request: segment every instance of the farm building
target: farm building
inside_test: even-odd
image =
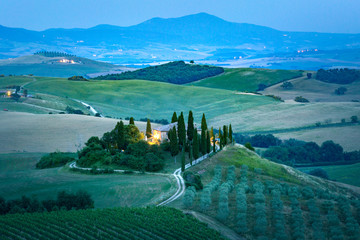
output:
[[[168,134],[170,130],[171,129],[175,126],[178,131],[178,123],[176,122],[174,123],[173,123],[154,128],[153,131],[153,138],[161,142],[163,141],[167,141],[168,139]],[[197,129],[198,133],[201,133],[201,129],[198,129],[196,123],[194,123],[194,128]],[[187,125],[185,127],[187,130]]]

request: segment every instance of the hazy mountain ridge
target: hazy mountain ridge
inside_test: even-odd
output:
[[[203,58],[202,55],[207,54],[221,48],[235,48],[241,50],[254,50],[258,53],[291,52],[303,49],[318,49],[327,50],[360,48],[360,34],[343,34],[296,32],[287,32],[252,24],[229,22],[217,17],[204,13],[200,13],[177,18],[154,18],[133,26],[123,27],[105,24],[86,29],[77,28],[69,29],[55,28],[42,31],[35,31],[18,28],[11,28],[0,26],[0,57],[4,58],[28,54],[40,50],[48,50],[55,47],[72,54],[111,61],[109,58],[130,58],[143,59],[172,60],[178,59]],[[184,51],[180,54],[170,51]]]

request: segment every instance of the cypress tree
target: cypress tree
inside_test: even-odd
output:
[[[179,141],[179,145],[183,146],[181,147],[183,148],[185,147],[186,139],[186,134],[184,118],[183,113],[182,111],[178,119],[178,133]]]
[[[225,124],[223,127],[223,138],[224,146],[227,145],[227,141],[228,135],[227,127]]]
[[[192,145],[193,155],[194,159],[200,158],[199,157],[199,148],[198,135],[196,130],[194,130],[193,144]]]
[[[211,144],[210,135],[209,131],[205,131],[207,132],[206,143],[206,152],[209,153],[210,153],[211,149]]]
[[[215,141],[216,143],[215,137],[214,135],[213,139],[212,143],[213,141],[213,152],[216,153],[216,145]]]
[[[150,138],[152,134],[151,123],[150,124],[150,119],[147,119],[146,134],[147,138]]]
[[[134,120],[134,118],[132,117],[130,117],[129,122],[129,124],[135,125]]]
[[[178,120],[176,112],[174,112],[172,118],[171,123],[177,122]]]
[[[184,146],[182,150],[181,161],[181,171],[184,172],[185,170],[185,148]]]
[[[233,141],[233,133],[231,123],[229,126],[229,136],[230,142],[232,145]]]
[[[187,136],[189,141],[192,141],[194,136],[194,123],[193,114],[191,110],[189,112],[188,121],[187,132]]]
[[[206,133],[204,129],[202,129],[201,132],[201,151],[202,155],[205,155],[207,151],[207,146],[206,137]]]
[[[121,121],[117,124],[116,128],[117,126],[117,138],[116,136],[117,141],[117,145],[119,150],[123,150],[125,147],[125,132],[124,125],[122,121]]]
[[[189,157],[190,165],[192,165],[193,157],[193,153],[192,144],[189,144]]]
[[[199,153],[199,157],[201,155],[202,157],[201,146],[201,135],[198,134],[197,139],[198,139]]]
[[[176,156],[178,154],[179,150],[177,138],[177,133],[175,125],[172,130],[169,131],[170,147],[170,151],[172,156]],[[175,160],[176,162],[176,157]]]
[[[205,114],[203,113],[201,125],[201,129],[207,130],[207,125],[206,121]]]
[[[221,127],[219,127],[219,133],[220,145],[219,143],[220,147],[220,151],[222,149],[223,145],[223,138],[221,132]]]

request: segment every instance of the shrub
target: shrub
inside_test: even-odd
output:
[[[320,177],[325,179],[329,179],[329,177],[327,173],[324,169],[320,168],[316,168],[316,169],[310,171],[309,174],[315,176]]]
[[[252,151],[256,151],[255,150],[252,146],[250,142],[246,142],[248,143],[245,143],[245,147],[250,150]]]
[[[200,206],[202,210],[202,211],[206,211],[210,206],[212,202],[211,195],[212,192],[216,190],[219,186],[221,181],[222,174],[222,170],[221,166],[217,165],[214,169],[214,176],[211,182],[204,187],[201,197],[200,202]]]
[[[189,186],[193,186],[197,189],[195,190],[199,190],[203,189],[203,184],[202,184],[200,175],[194,173],[190,171],[186,171],[183,173],[183,177],[185,181],[185,185],[188,187]]]
[[[71,153],[55,152],[53,152],[42,157],[38,163],[36,164],[36,168],[41,169],[47,168],[51,168],[63,166],[67,163],[70,162],[75,161],[75,159]]]
[[[188,208],[192,206],[193,205],[193,201],[195,197],[196,193],[196,190],[194,186],[191,186],[186,189],[185,194],[183,199],[183,203],[186,208]]]
[[[296,96],[298,97],[295,97],[294,101],[299,102],[305,103],[310,101],[309,100],[301,96]]]

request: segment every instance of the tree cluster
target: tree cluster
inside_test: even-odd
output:
[[[298,97],[295,97],[294,101],[297,102],[305,103],[309,102],[309,100],[301,96],[296,96]]]
[[[73,77],[69,77],[68,80],[75,81],[90,81],[82,76],[71,76]]]
[[[344,95],[347,90],[348,89],[344,87],[340,87],[336,89],[335,89],[334,93],[337,95]]]
[[[264,135],[258,134],[257,134],[253,136],[243,135],[238,133],[234,133],[234,138],[236,142],[242,144],[246,144],[248,141],[252,146],[256,147],[267,148],[271,146],[279,146],[282,142],[282,140],[278,138],[277,138],[271,134]]]
[[[47,154],[41,157],[40,161],[36,164],[36,168],[41,169],[49,168],[53,168],[63,166],[67,163],[70,162],[75,161],[75,159],[72,155],[71,153],[57,152],[52,152],[54,153]]]
[[[353,69],[344,68],[342,69],[331,69],[327,70],[321,69],[318,70],[316,75],[316,79],[324,82],[340,84],[349,84],[355,81],[360,80],[360,71]]]
[[[176,84],[184,84],[199,80],[205,78],[214,76],[223,73],[224,69],[220,67],[216,67],[204,65],[185,64],[185,62],[181,61],[176,61],[165,64],[145,68],[134,71],[129,71],[118,74],[111,74],[103,76],[99,76],[93,79],[102,80],[117,80],[140,79],[153,81],[166,82]]]
[[[19,199],[11,200],[6,201],[4,198],[0,197],[0,215],[8,214],[21,213],[28,213],[50,211],[62,210],[66,210],[77,209],[75,210],[83,209],[94,208],[94,202],[89,194],[85,191],[80,190],[75,193],[69,193],[65,191],[59,192],[56,200],[46,200],[40,201],[34,197],[28,198],[30,197],[23,196]]]
[[[263,153],[263,157],[267,158],[273,161],[293,166],[303,164],[310,164],[315,165],[319,163],[325,163],[332,164],[342,162],[355,162],[360,161],[360,151],[344,152],[342,147],[332,141],[326,141],[320,146],[313,142],[306,142],[300,141],[293,139],[284,141],[280,146],[273,146],[268,149]]]
[[[65,110],[68,114],[75,114],[84,115],[84,112],[82,110],[71,108],[73,107],[67,106]]]
[[[86,167],[101,166],[106,165],[125,166],[135,170],[148,171],[156,171],[160,170],[164,167],[165,161],[162,155],[162,150],[160,146],[156,145],[150,145],[145,141],[140,140],[144,137],[140,133],[139,129],[134,124],[124,125],[121,120],[112,131],[104,133],[103,137],[100,139],[97,137],[92,137],[88,140],[83,149],[78,152],[79,160],[76,162],[81,166]]]

